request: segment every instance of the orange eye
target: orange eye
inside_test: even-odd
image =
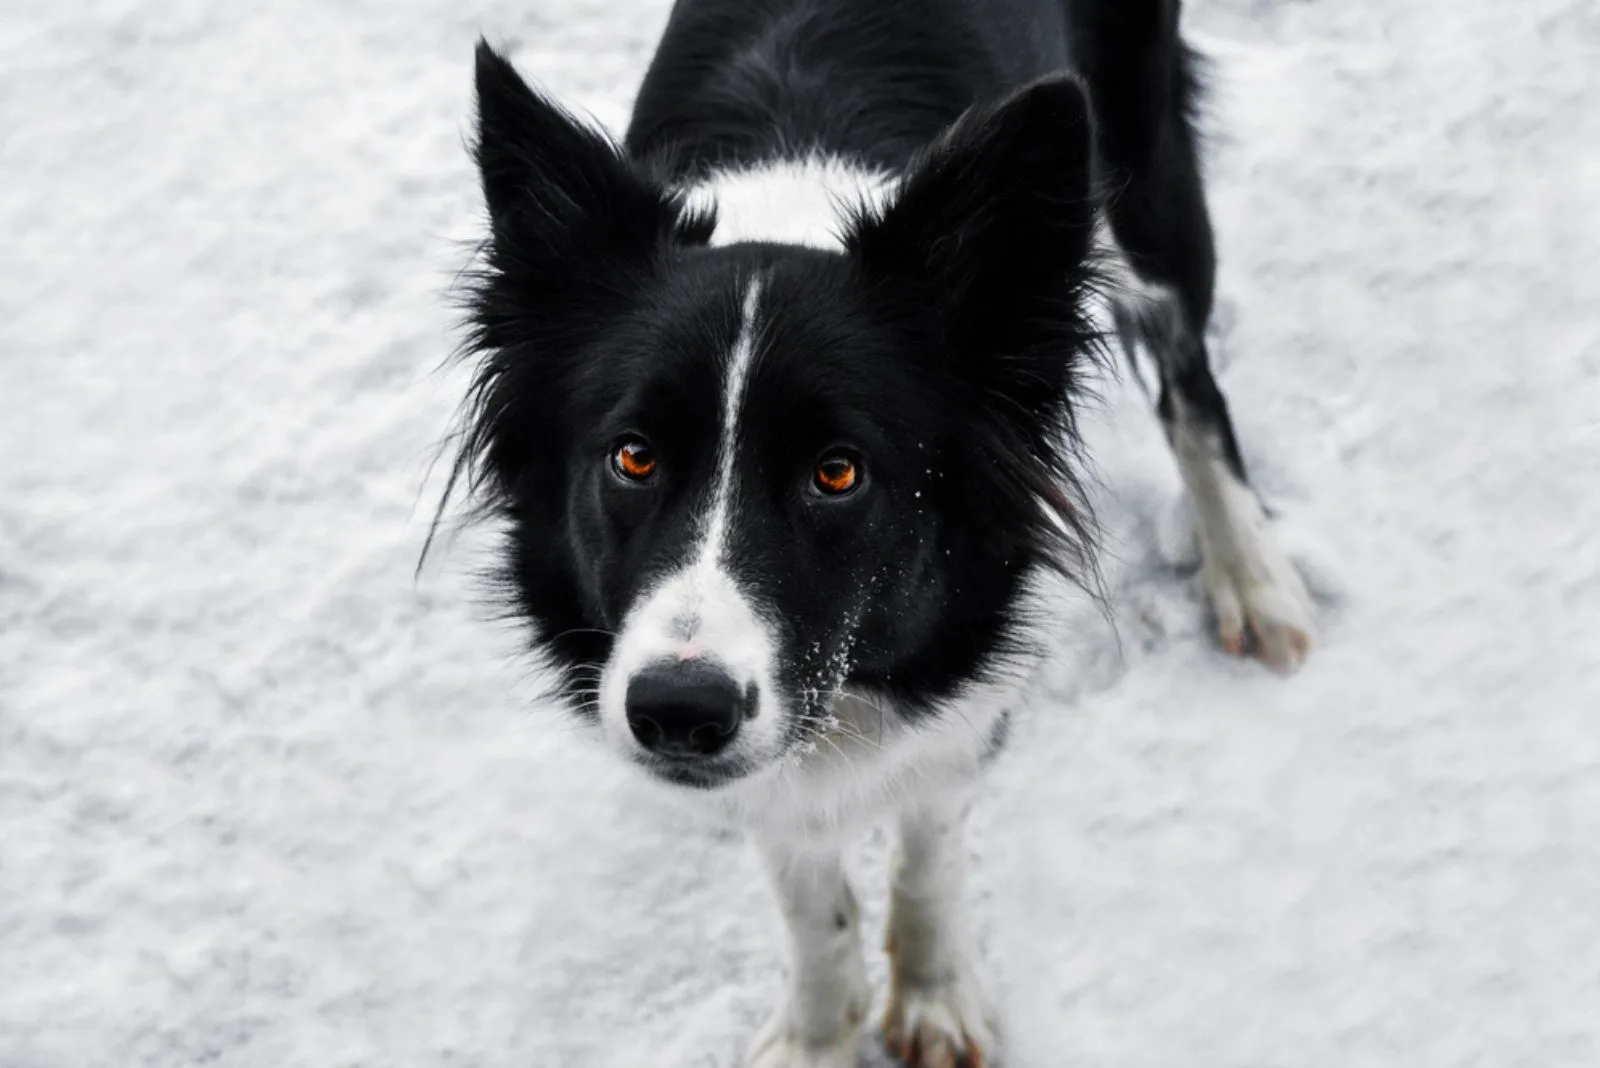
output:
[[[641,482],[651,478],[658,464],[649,445],[640,439],[630,439],[617,447],[612,457],[613,466],[617,473],[627,480]]]
[[[830,496],[840,496],[851,492],[859,485],[861,470],[858,462],[848,454],[840,453],[833,453],[824,456],[818,463],[813,474],[813,484],[820,493]]]

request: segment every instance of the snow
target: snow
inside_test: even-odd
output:
[[[424,473],[461,393],[446,291],[478,226],[466,136],[471,42],[483,29],[556,94],[619,126],[668,6],[655,0],[29,4],[10,0],[0,31],[0,871],[0,1065],[10,1068],[126,1066],[731,1066],[777,992],[780,937],[755,863],[737,834],[629,776],[532,697],[536,681],[478,592],[486,538],[467,533],[415,582],[411,574],[439,482]],[[1291,681],[1227,659],[1210,642],[1174,510],[1174,469],[1131,387],[1114,392],[1097,432],[1119,633],[1077,611],[973,817],[974,913],[1009,1037],[1006,1065],[1411,1066],[1600,1064],[1600,310],[1600,10],[1587,0],[1192,0],[1188,23],[1217,62],[1209,169],[1223,254],[1218,339],[1245,449],[1323,597],[1322,645]],[[882,833],[853,857],[870,927],[883,920]]]

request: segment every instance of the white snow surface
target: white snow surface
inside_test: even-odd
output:
[[[489,562],[488,536],[464,534],[414,582],[412,572],[441,479],[424,475],[462,391],[447,291],[481,224],[468,154],[471,45],[482,30],[559,97],[619,129],[667,10],[666,0],[279,0],[273,4],[3,1],[0,28],[0,1064],[7,1068],[174,1066],[732,1066],[779,990],[780,933],[755,863],[739,835],[631,775],[540,701],[513,627],[493,619],[476,574]],[[1175,469],[1131,384],[1111,389],[1095,430],[1117,631],[1074,609],[971,819],[974,915],[1008,1038],[1004,1066],[1465,1066],[1583,1068],[1600,1063],[1600,9],[1590,0],[1193,0],[1185,18],[1215,63],[1208,165],[1222,255],[1217,348],[1246,452],[1322,602],[1321,644],[1300,676],[1285,681],[1215,649],[1177,523]],[[870,928],[884,914],[884,832],[852,855]],[[889,1064],[869,1038],[862,1063]]]

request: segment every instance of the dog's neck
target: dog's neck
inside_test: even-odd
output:
[[[894,176],[834,157],[811,156],[804,159],[767,161],[749,167],[719,171],[685,188],[689,207],[699,210],[714,209],[717,222],[710,244],[719,245],[748,242],[785,243],[835,251],[841,250],[849,227],[862,210],[881,211],[897,186]]]

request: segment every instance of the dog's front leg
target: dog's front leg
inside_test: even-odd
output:
[[[966,854],[962,834],[967,799],[966,790],[956,789],[924,801],[901,813],[899,849],[893,876],[886,947],[891,961],[891,990],[883,1027],[887,1047],[905,1062],[918,1068],[982,1068],[992,1057],[996,1043],[994,1017],[979,980],[964,904]]]
[[[749,1068],[857,1068],[860,1029],[870,1000],[860,938],[858,904],[845,876],[840,851],[835,845],[798,844],[769,836],[758,842],[788,930],[790,971],[785,997],[752,1046],[747,1062]]]

